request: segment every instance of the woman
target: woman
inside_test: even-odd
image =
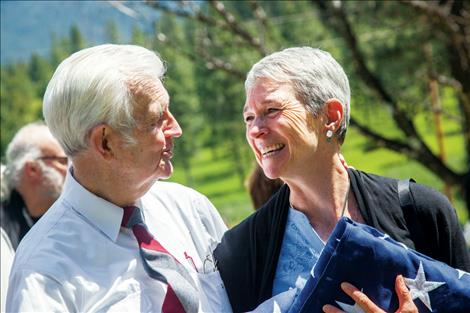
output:
[[[454,210],[445,197],[430,188],[417,184],[411,184],[410,189],[414,202],[413,223],[409,221],[410,214],[404,213],[399,202],[396,180],[369,174],[346,167],[340,158],[340,148],[345,138],[349,117],[350,92],[348,79],[340,65],[327,52],[307,47],[286,49],[266,57],[253,66],[247,76],[245,86],[247,97],[243,113],[246,126],[246,136],[257,160],[267,177],[272,179],[281,178],[286,184],[260,209],[226,234],[214,253],[234,311],[245,311],[252,310],[263,301],[292,287],[302,287],[335,225],[342,216],[348,216],[355,221],[375,227],[408,246],[457,268],[469,271],[470,262]]]

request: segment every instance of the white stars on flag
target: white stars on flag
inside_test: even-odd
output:
[[[410,291],[412,299],[414,300],[418,298],[423,302],[430,311],[432,311],[431,303],[429,295],[429,292],[436,289],[441,286],[445,284],[445,282],[426,281],[424,269],[421,260],[420,263],[417,274],[415,279],[405,278],[405,282]]]

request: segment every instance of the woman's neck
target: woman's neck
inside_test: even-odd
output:
[[[305,214],[316,231],[323,240],[327,239],[339,219],[344,213],[348,213],[348,208],[344,206],[349,205],[348,195],[351,194],[349,178],[346,167],[341,162],[339,158],[335,156],[332,160],[332,164],[323,164],[312,171],[298,177],[290,178],[284,178],[290,189],[290,202],[293,207]]]

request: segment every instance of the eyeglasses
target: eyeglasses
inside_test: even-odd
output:
[[[39,160],[55,160],[62,164],[63,165],[68,165],[68,157],[64,156],[43,156],[36,158]]]

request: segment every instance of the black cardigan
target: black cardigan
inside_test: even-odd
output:
[[[360,212],[366,224],[375,227],[393,238],[422,253],[460,269],[470,271],[470,260],[463,236],[460,229],[455,211],[446,198],[435,190],[415,183],[410,183],[410,190],[415,206],[410,208],[402,209],[399,202],[397,188],[397,180],[348,169],[351,185],[351,189],[356,197]],[[273,281],[282,244],[289,205],[289,188],[285,184],[266,204],[238,225],[225,233],[221,242],[213,252],[234,312],[243,312],[252,310],[272,296]]]
[[[13,189],[9,198],[9,199],[2,203],[0,207],[0,225],[4,230],[8,236],[11,242],[13,248],[15,251],[17,247],[22,239],[30,229],[31,227],[22,212],[25,210],[25,204],[20,194],[14,189]],[[34,223],[35,219],[31,218]]]

